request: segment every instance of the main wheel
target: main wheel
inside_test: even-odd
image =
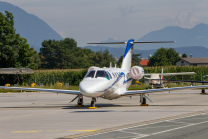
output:
[[[95,101],[91,101],[91,107],[95,107]]]
[[[147,98],[143,97],[143,101],[142,104],[146,104],[146,99]]]

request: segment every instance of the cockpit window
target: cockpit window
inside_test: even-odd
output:
[[[109,75],[110,79],[112,79],[112,78],[111,74],[107,71],[107,72]]]
[[[109,76],[107,72],[103,70],[98,70],[96,74],[95,78],[100,77],[101,77],[105,78],[109,80],[110,79]]]
[[[89,77],[90,78],[94,78],[95,70],[90,70],[92,71],[88,72],[86,76],[85,77],[85,78]]]

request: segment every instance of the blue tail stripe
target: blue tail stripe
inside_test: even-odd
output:
[[[125,52],[124,57],[124,59],[131,48],[132,46],[133,45],[129,42],[134,42],[134,39],[129,39],[131,40],[128,40]]]

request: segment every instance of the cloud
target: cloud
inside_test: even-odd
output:
[[[195,17],[195,11],[196,10],[192,9],[189,11],[179,11],[177,15],[174,19],[175,22],[178,26],[186,28],[191,28],[197,24],[198,24],[199,21],[200,20]]]
[[[119,11],[121,15],[121,16],[125,16],[131,14],[142,11],[142,10],[137,9],[133,6],[120,6],[116,9]]]
[[[59,31],[58,33],[61,37],[66,38],[68,37],[68,35],[62,31]]]

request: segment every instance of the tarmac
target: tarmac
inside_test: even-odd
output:
[[[152,103],[147,100],[148,106],[140,106],[139,100],[139,96],[131,97],[125,97],[114,100],[107,100],[100,98],[98,98],[96,105],[99,109],[88,109],[91,99],[84,97],[84,107],[75,107],[76,101],[69,103],[75,96],[67,94],[60,94],[46,92],[36,93],[38,92],[18,93],[0,93],[0,132],[1,138],[8,139],[14,138],[17,139],[35,139],[39,138],[43,139],[64,138],[93,138],[106,139],[117,138],[121,139],[126,138],[142,138],[146,139],[153,138],[195,138],[193,137],[202,138],[206,138],[208,134],[208,95],[200,95],[201,90],[197,89],[198,90],[187,90],[167,92],[150,94],[148,97],[154,102]]]

